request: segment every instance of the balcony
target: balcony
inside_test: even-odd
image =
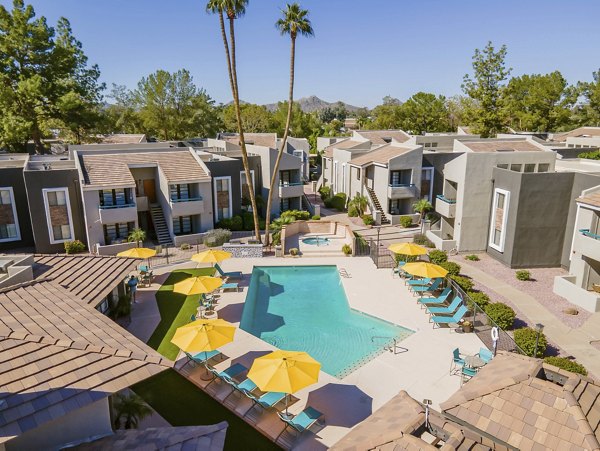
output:
[[[136,201],[137,209],[140,212],[144,212],[149,210],[149,204],[148,197],[146,196],[139,196],[141,197],[136,197]]]
[[[442,195],[438,195],[435,204],[435,211],[441,215],[447,218],[455,218],[456,214],[456,199],[449,199]]]
[[[427,238],[435,244],[436,248],[441,250],[448,251],[452,250],[457,248],[457,244],[455,240],[451,237],[444,233],[440,230],[427,230],[425,234]]]
[[[170,202],[171,209],[173,217],[184,216],[188,216],[200,214],[204,213],[204,202],[202,197],[189,197],[191,198],[171,199]]]
[[[568,275],[564,276],[555,276],[553,289],[554,293],[566,299],[572,303],[590,312],[594,313],[600,311],[600,294],[592,290],[585,290],[576,284],[576,276],[572,275]]]
[[[279,185],[279,198],[294,198],[303,196],[304,192],[303,182],[286,182]]]
[[[416,184],[409,184],[393,183],[388,185],[388,199],[394,199],[411,198],[416,196]]]
[[[105,206],[100,206],[99,209],[100,222],[103,224],[111,224],[133,222],[137,221],[137,208],[135,203],[131,203],[129,204]]]
[[[580,229],[576,235],[573,245],[574,250],[584,255],[597,261],[600,261],[600,235],[595,234],[590,232],[589,229]]]

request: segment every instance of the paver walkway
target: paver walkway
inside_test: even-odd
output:
[[[564,324],[544,306],[531,296],[479,269],[461,261],[463,272],[471,277],[476,281],[503,295],[513,303],[529,318],[536,323],[544,324],[544,332],[550,341],[555,343],[566,352],[574,357],[587,368],[590,373],[600,376],[600,350],[590,343],[600,339],[600,313],[593,314],[583,326],[577,329],[572,329]]]

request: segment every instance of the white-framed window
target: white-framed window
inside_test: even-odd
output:
[[[68,189],[66,186],[61,188],[48,188],[42,190],[46,214],[47,223],[50,241],[51,244],[63,243],[74,239],[74,234],[72,217]]]
[[[12,187],[2,187],[0,190],[0,242],[4,242],[17,241],[21,239],[19,226],[13,189]]]
[[[232,215],[232,204],[231,181],[231,176],[221,176],[213,178],[214,182],[213,190],[214,188],[215,210],[215,222],[225,218],[230,218]]]
[[[502,189],[496,188],[494,191],[490,224],[490,229],[489,246],[494,249],[500,252],[504,252],[504,248],[506,235],[506,229],[510,196],[510,192]]]
[[[249,201],[250,197],[249,190],[248,192],[249,187],[246,181],[246,176],[245,171],[240,171],[240,195],[242,199],[247,198]],[[255,191],[255,175],[254,170],[250,170],[252,182],[252,189],[254,193]]]

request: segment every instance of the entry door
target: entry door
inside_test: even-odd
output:
[[[149,203],[156,203],[157,199],[156,198],[155,179],[145,179],[144,181],[143,179],[143,184],[145,196],[149,197],[148,198]]]
[[[434,175],[434,168],[430,167],[425,167],[427,168],[422,168],[421,183],[421,197],[431,202],[432,202],[433,179]]]

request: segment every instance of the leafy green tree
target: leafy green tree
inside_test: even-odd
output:
[[[275,127],[273,113],[268,110],[265,106],[249,103],[245,103],[240,106],[241,110],[241,114],[244,131],[250,133],[256,133],[273,132]],[[224,107],[222,114],[224,130],[231,132],[237,132],[237,121],[236,108],[233,103]]]
[[[355,209],[358,216],[361,217],[365,214],[366,209],[368,205],[368,200],[366,196],[360,194],[356,194],[355,197],[350,200],[348,206],[349,212],[351,208]]]
[[[293,102],[292,107],[292,117],[289,126],[289,136],[292,136],[300,138],[307,138],[316,130],[321,129],[321,123],[316,113],[309,113],[303,112],[300,106],[297,102]],[[283,102],[279,102],[277,108],[273,113],[273,129],[279,136],[283,136],[287,127],[288,101]]]
[[[444,132],[449,130],[448,111],[446,105],[446,100],[444,96],[437,96],[434,94],[422,92],[418,92],[412,96],[404,103],[399,107],[402,109],[404,118],[402,126],[403,130],[408,130],[415,134],[422,134],[426,132]]]
[[[269,228],[270,224],[272,200],[276,182],[279,176],[279,167],[282,156],[286,148],[287,140],[289,134],[294,108],[294,101],[295,57],[296,39],[298,34],[308,37],[315,35],[311,23],[308,17],[309,13],[308,10],[302,9],[298,3],[286,4],[286,8],[282,12],[283,17],[276,22],[276,26],[282,35],[289,35],[291,44],[290,57],[290,71],[289,92],[287,106],[287,114],[283,136],[280,149],[273,169],[267,201],[265,224],[266,224],[265,235],[266,244],[269,245]],[[302,117],[302,112],[299,110],[298,116]]]
[[[446,107],[448,114],[448,118],[450,129],[454,131],[458,126],[463,125],[467,126],[475,123],[477,112],[478,102],[468,96],[456,95],[446,99]]]
[[[420,223],[422,228],[423,226],[423,221],[425,218],[426,213],[434,209],[432,205],[429,201],[424,198],[423,198],[413,204],[413,211],[414,211],[420,214],[419,221],[419,225]]]
[[[235,20],[244,15],[249,0],[210,0],[207,4],[207,11],[214,14],[218,14],[220,27],[227,63],[228,72],[234,103],[243,163],[246,180],[252,180],[248,159],[244,135],[244,130],[241,112],[237,77],[236,60],[235,29]],[[254,222],[255,240],[261,241],[259,226],[259,220],[255,194],[254,190],[249,190]],[[224,17],[225,13],[229,21],[229,42],[225,28]]]
[[[568,85],[566,80],[558,70],[548,74],[537,74],[515,77],[510,80],[503,94],[504,107],[511,127],[519,130],[534,131],[557,131],[569,123],[572,114],[571,110],[577,99],[577,91]]]
[[[145,132],[143,121],[137,109],[135,97],[134,93],[125,86],[121,85],[113,84],[110,94],[107,97],[113,100],[113,103],[107,106],[104,112],[107,130],[107,133],[141,133]]]
[[[44,17],[36,18],[34,8],[30,5],[25,6],[23,0],[14,0],[11,12],[0,4],[0,112],[0,139],[9,150],[24,151],[28,140],[33,140],[37,153],[44,153],[43,138],[50,135],[50,127],[65,130],[68,138],[75,142],[80,142],[86,136],[97,120],[103,85],[98,82],[100,71],[96,65],[89,67],[80,42],[75,39],[68,20],[62,17],[58,19],[56,28],[49,26]]]
[[[143,243],[146,238],[146,233],[143,229],[139,228],[134,228],[129,234],[127,240],[129,242],[134,242],[136,243],[136,247],[140,247],[140,243],[144,244]]]
[[[504,130],[504,111],[502,107],[502,96],[505,81],[510,74],[511,68],[506,68],[505,61],[507,49],[504,44],[497,52],[490,40],[483,50],[476,49],[473,58],[473,76],[465,75],[462,89],[468,96],[477,101],[475,124],[475,131],[485,137],[491,137]]]
[[[591,82],[580,82],[578,85],[579,90],[583,96],[586,102],[582,108],[583,118],[584,125],[591,125],[600,126],[600,69],[593,73],[593,78]]]
[[[388,96],[385,96],[382,104],[375,107],[372,111],[373,120],[369,125],[369,129],[396,129],[401,128],[404,120],[404,111],[399,101]]]

